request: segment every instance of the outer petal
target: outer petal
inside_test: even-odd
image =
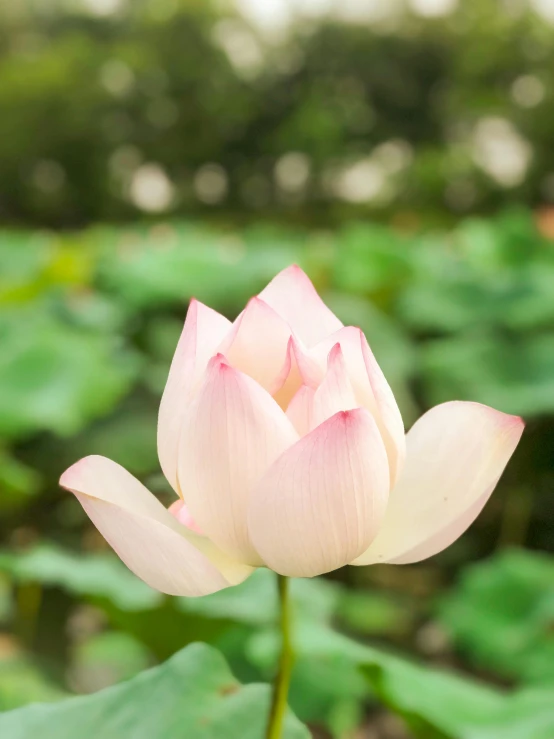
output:
[[[344,410],[351,410],[359,406],[352,384],[349,378],[342,350],[340,344],[336,344],[329,354],[327,374],[315,393],[313,399],[312,428],[323,422],[339,411]]]
[[[203,537],[199,536],[180,524],[142,484],[121,466],[102,456],[90,456],[81,460],[68,469],[61,477],[60,485],[74,493],[97,528],[127,566],[151,587],[171,595],[201,596],[244,580],[252,572],[251,568],[231,560]]]
[[[250,541],[247,524],[247,508],[252,488],[278,456],[299,438],[290,422],[271,396],[249,377],[226,364],[222,356],[218,355],[212,362],[207,379],[183,425],[179,457],[179,480],[192,515],[202,530],[219,546],[234,557],[253,564],[261,564],[260,559]]]
[[[341,346],[349,377],[354,389],[358,404],[368,409],[374,417],[382,435],[388,454],[392,485],[396,482],[403,465],[405,456],[405,439],[402,418],[391,389],[373,355],[362,331],[354,327],[345,327],[318,344],[312,351],[313,358],[320,363],[324,362],[329,351],[337,342]]]
[[[292,265],[278,274],[258,296],[269,305],[281,316],[287,321],[295,333],[309,348],[329,334],[338,330],[343,324],[322,301],[309,278],[298,266]]]
[[[337,413],[280,456],[257,485],[251,500],[248,522],[253,543],[265,563],[271,568],[284,575],[310,577],[339,568],[364,551],[378,530],[385,511],[389,485],[389,473],[386,452],[374,419],[365,409]]]
[[[253,378],[270,393],[274,392],[281,383],[280,376],[287,354],[287,348],[291,333],[289,325],[270,307],[258,298],[253,298],[233,325],[233,329],[220,345],[219,350],[227,359],[231,365]]]
[[[383,526],[367,551],[352,563],[359,565],[383,562],[403,564],[419,561],[440,552],[458,538],[474,520],[488,499],[520,439],[524,425],[520,418],[504,414],[483,405],[467,402],[450,402],[435,407],[420,418],[407,435],[407,459],[401,478],[391,494]]]
[[[169,374],[160,405],[158,421],[158,453],[162,470],[175,491],[179,493],[177,479],[177,453],[180,425],[188,404],[203,375],[210,357],[215,353],[225,334],[229,332],[231,324],[226,318],[196,300],[191,300],[185,323],[170,369]]]
[[[496,485],[496,482],[459,517],[443,528],[438,531],[428,539],[423,541],[412,549],[403,553],[399,556],[389,560],[389,564],[408,564],[415,563],[435,555],[449,546],[465,532],[476,519],[483,509],[486,504]]]

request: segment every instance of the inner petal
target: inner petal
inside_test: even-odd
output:
[[[200,535],[204,535],[203,532],[194,519],[187,505],[183,501],[179,499],[169,506],[168,510],[176,519],[180,523],[190,530]]]
[[[278,389],[283,366],[286,360],[288,343],[291,336],[291,330],[288,324],[271,308],[257,297],[251,300],[244,311],[236,320],[229,334],[220,346],[219,352],[225,356],[230,365],[250,376],[267,391],[272,394]]]

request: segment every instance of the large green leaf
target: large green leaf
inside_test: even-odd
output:
[[[270,686],[255,684],[242,687],[232,675],[222,656],[212,648],[202,644],[194,644],[181,651],[161,666],[149,670],[129,681],[89,696],[73,698],[50,705],[35,705],[0,715],[0,736],[6,739],[34,739],[38,735],[43,739],[150,739],[171,739],[181,736],[191,739],[259,739],[263,737],[269,708]],[[287,718],[284,739],[309,739],[310,732],[290,713]]]
[[[397,714],[404,718],[418,739],[446,738],[451,739],[551,739],[554,735],[554,705],[551,688],[504,692],[491,687],[480,681],[414,662],[381,649],[360,644],[336,632],[326,624],[301,624],[296,640],[304,657],[323,658],[328,662],[342,658],[359,667],[379,700]],[[273,636],[258,638],[254,648],[260,653],[275,654],[277,643]]]
[[[376,650],[371,650],[362,666],[362,670],[382,702],[395,712],[404,718],[416,736],[425,739],[437,737],[452,739],[551,739],[554,735],[554,706],[551,689],[539,689],[510,693],[502,693],[483,684],[427,667],[420,666]]]
[[[393,230],[379,225],[369,225],[362,223],[352,223],[344,228],[339,235],[338,256],[335,272],[335,281],[342,290],[353,294],[374,295],[396,288],[410,277],[411,267],[411,256],[406,243],[406,239]]]
[[[552,691],[540,687],[535,690],[503,692],[475,679],[414,662],[385,650],[358,643],[334,630],[328,623],[301,621],[295,628],[296,643],[301,664],[319,664],[322,675],[331,667],[349,685],[353,695],[359,695],[359,688],[353,680],[354,667],[361,671],[379,702],[404,719],[418,739],[504,739],[501,729],[512,723],[520,728],[520,732],[509,735],[511,739],[550,739],[554,734],[554,705],[552,701]],[[274,662],[279,648],[278,636],[274,631],[266,630],[254,635],[248,647],[251,657],[261,664],[268,666]],[[336,692],[327,688],[326,695],[337,699]],[[295,708],[294,693],[291,697],[291,704]]]
[[[405,660],[376,649],[370,649],[362,661],[361,668],[380,701],[404,718],[416,735],[426,739],[437,736],[452,739],[465,739],[467,727],[489,720],[503,709],[504,701],[503,696],[485,685]]]
[[[300,254],[297,245],[275,240],[251,247],[237,234],[229,236],[180,222],[164,230],[147,232],[134,229],[125,234],[118,231],[104,233],[106,256],[101,272],[102,281],[123,296],[126,303],[138,308],[186,303],[193,296],[221,310],[237,310],[279,271],[298,258]],[[126,237],[132,248],[123,251],[117,247]]]
[[[462,649],[476,665],[509,677],[539,683],[548,680],[554,683],[554,636],[552,629],[554,622],[554,560],[543,554],[513,550],[472,566],[463,573],[458,585],[440,601],[438,615],[458,647]]]
[[[53,235],[37,232],[1,231],[0,236],[0,304],[6,304],[28,300],[33,298],[45,288],[45,273],[52,262],[56,251],[56,239]]]
[[[123,610],[138,610],[150,608],[160,604],[163,599],[161,594],[153,590],[133,575],[118,559],[109,553],[88,554],[84,555],[68,552],[53,544],[42,543],[24,552],[0,552],[0,571],[5,572],[16,583],[33,582],[63,588],[76,595],[107,599]]]
[[[518,693],[506,700],[498,710],[490,716],[482,720],[481,725],[470,727],[465,733],[462,739],[507,739],[551,739],[554,735],[554,705],[552,687],[525,690]]]
[[[422,350],[422,364],[427,402],[431,405],[453,399],[471,400],[490,405],[505,412],[521,415],[536,415],[551,412],[554,408],[554,333],[547,333],[522,337],[502,338],[498,334],[463,335],[428,342]]]
[[[103,333],[78,329],[56,315],[54,307],[44,301],[21,308],[3,311],[0,320],[0,342],[2,346],[0,357],[0,435],[17,437],[43,430],[49,430],[64,434],[74,433],[92,419],[108,413],[130,387],[138,369],[137,356],[128,349],[122,349],[115,337]]]
[[[449,234],[425,235],[412,245],[414,275],[399,296],[398,309],[402,320],[417,330],[452,333],[485,327],[498,330],[506,327],[518,331],[550,326],[554,318],[554,292],[551,287],[554,276],[554,255],[549,247],[541,238],[528,214],[508,213],[496,221],[469,219]]]

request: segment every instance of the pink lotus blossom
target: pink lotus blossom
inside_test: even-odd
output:
[[[285,576],[310,577],[345,566],[384,563],[405,564],[420,561],[445,549],[463,533],[482,510],[519,441],[524,427],[521,419],[473,402],[447,402],[428,411],[405,436],[402,418],[392,392],[361,330],[343,325],[325,305],[304,272],[294,265],[280,273],[258,296],[252,299],[234,323],[193,299],[169,373],[159,412],[158,445],[161,467],[179,498],[168,510],[131,474],[110,459],[90,455],[64,472],[60,484],[75,494],[92,521],[128,567],[151,586],[168,594],[195,596],[211,593],[244,580],[257,567],[266,566]]]

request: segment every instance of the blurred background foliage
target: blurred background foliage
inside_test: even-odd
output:
[[[407,427],[429,406],[452,398],[476,400],[525,417],[527,431],[491,502],[469,532],[449,550],[428,562],[408,567],[347,568],[326,579],[294,583],[299,653],[290,705],[318,738],[551,739],[554,734],[554,572],[553,545],[554,431],[554,6],[549,0],[423,0],[204,2],[189,0],[0,0],[0,711],[98,690],[131,677],[198,640],[222,650],[236,677],[246,683],[271,679],[276,650],[274,582],[262,571],[241,586],[200,600],[167,599],[133,578],[100,539],[75,501],[56,487],[60,472],[85,453],[105,454],[129,468],[168,504],[173,497],[159,470],[155,442],[156,410],[190,297],[194,296],[233,318],[281,267],[301,263],[342,321],[362,326],[399,400]],[[164,686],[171,668],[199,683],[230,680],[216,654],[192,646],[148,678]],[[237,692],[236,722],[249,701],[257,704],[268,696],[249,685]],[[27,717],[6,713],[5,735],[24,738]],[[102,692],[80,704],[92,717],[111,705]],[[214,694],[206,704],[221,722],[228,714]],[[193,720],[194,700],[179,707],[184,722]],[[140,683],[132,680],[119,696],[140,695]],[[290,738],[303,737],[300,727],[291,722]],[[49,714],[64,722],[62,703]],[[391,652],[418,658],[422,668]]]

